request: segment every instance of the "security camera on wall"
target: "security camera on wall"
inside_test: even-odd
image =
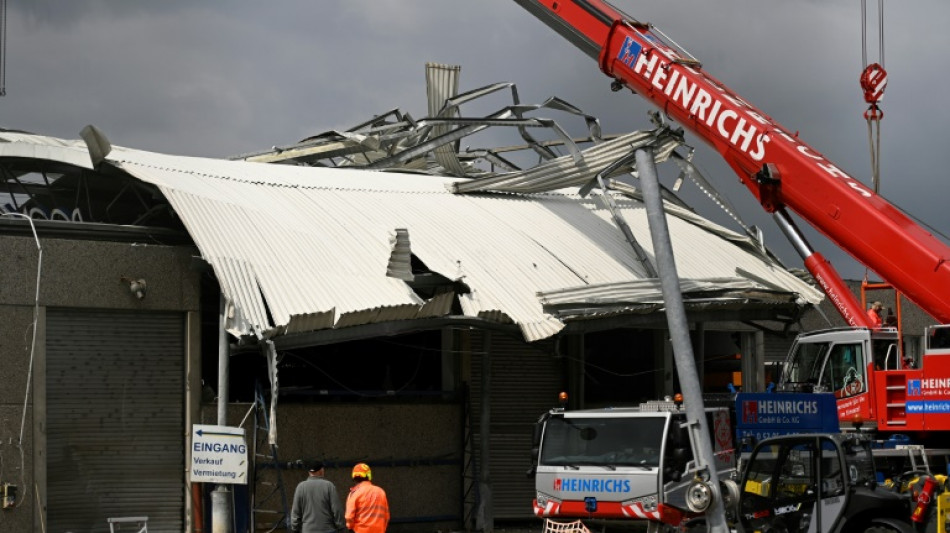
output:
[[[147,290],[147,284],[145,279],[133,279],[121,276],[120,281],[127,283],[130,291],[136,298],[140,300],[145,298]]]

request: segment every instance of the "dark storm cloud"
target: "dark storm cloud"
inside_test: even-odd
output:
[[[196,3],[188,0],[164,0],[160,2],[138,2],[123,0],[85,0],[79,1],[41,0],[19,1],[9,2],[11,9],[23,14],[25,20],[40,25],[48,25],[56,27],[63,27],[72,25],[85,19],[99,19],[106,14],[112,17],[125,17],[153,13],[168,13],[178,11],[191,6]]]
[[[523,102],[535,104],[554,94],[601,118],[605,132],[617,133],[650,127],[647,103],[626,92],[614,93],[595,63],[510,0],[346,0],[257,2],[237,0],[224,4],[191,1],[131,2],[126,0],[16,1],[9,3],[7,97],[0,99],[0,125],[74,139],[85,124],[94,123],[119,145],[186,155],[226,156],[288,143],[325,130],[350,126],[397,106],[417,117],[425,115],[424,63],[428,61],[462,65],[462,90],[502,81],[516,82]],[[704,69],[854,176],[869,184],[870,158],[858,79],[861,67],[860,3],[850,0],[816,1],[710,0],[624,1],[615,4],[634,17],[652,23],[703,62]],[[886,4],[886,63],[890,76],[884,103],[882,155],[883,195],[943,233],[950,231],[950,210],[946,209],[943,130],[950,112],[944,102],[948,75],[940,62],[950,38],[943,26],[950,16],[950,3],[941,0]],[[698,148],[697,161],[749,222],[763,227],[768,241],[791,267],[801,265],[771,221],[720,158],[691,135],[686,139]],[[808,237],[849,277],[861,277],[864,271],[811,230]],[[693,189],[684,193],[702,214],[726,221]],[[871,20],[870,37],[876,39],[876,20]],[[872,60],[876,60],[877,40],[872,41]]]

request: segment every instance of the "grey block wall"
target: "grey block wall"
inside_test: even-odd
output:
[[[0,466],[0,482],[17,484],[19,496],[16,507],[0,511],[0,533],[43,531],[38,510],[44,503],[45,456],[44,443],[45,422],[42,418],[43,395],[45,390],[45,335],[44,320],[46,309],[55,307],[155,311],[196,311],[199,307],[199,274],[190,267],[196,250],[189,246],[178,247],[149,244],[70,240],[45,237],[41,232],[39,236],[42,253],[39,287],[39,326],[33,347],[33,325],[39,255],[36,242],[32,237],[0,236]],[[146,278],[148,286],[146,298],[138,300],[121,277]],[[34,404],[39,406],[40,416],[33,417]],[[30,369],[31,349],[34,358],[32,376]],[[26,395],[28,380],[30,384],[29,396]]]
[[[373,472],[373,481],[387,492],[392,520],[389,532],[412,531],[416,532],[456,530],[460,522],[448,517],[460,517],[462,510],[462,465],[463,439],[461,406],[457,404],[424,404],[408,403],[377,405],[329,404],[278,404],[278,457],[281,463],[321,459],[328,465],[326,477],[335,483],[341,498],[345,499],[351,485],[350,473],[353,463],[364,461],[369,463]],[[289,503],[297,484],[307,477],[305,468],[293,468],[282,473]],[[230,404],[228,411],[229,425],[237,426],[249,409],[249,404]],[[215,404],[205,404],[202,410],[203,424],[217,424],[217,408]],[[253,413],[244,426],[250,443],[253,426]],[[276,510],[280,507],[276,497],[265,507]],[[258,499],[266,496],[266,489],[258,492]]]

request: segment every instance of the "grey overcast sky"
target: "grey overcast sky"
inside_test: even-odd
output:
[[[424,63],[460,64],[462,91],[497,82],[516,82],[523,103],[537,103],[556,95],[600,118],[606,134],[651,128],[646,112],[653,109],[630,92],[613,93],[597,65],[511,0],[231,0],[226,2],[99,0],[9,0],[7,39],[6,96],[0,99],[0,126],[73,139],[86,124],[95,124],[117,145],[183,155],[224,157],[291,143],[325,130],[346,128],[396,107],[422,118],[426,113]],[[650,22],[700,60],[708,72],[854,176],[870,184],[870,160],[862,95],[858,81],[862,66],[860,0],[614,0],[614,4],[635,18]],[[946,129],[950,121],[950,74],[942,60],[950,45],[950,3],[945,0],[890,1],[885,4],[885,62],[889,75],[882,127],[882,195],[941,234],[950,232]],[[764,229],[767,244],[792,268],[802,265],[773,223],[718,155],[692,135],[686,141],[698,148],[696,162],[747,221]],[[811,230],[808,237],[848,278],[861,278],[865,270]],[[877,2],[869,0],[869,60],[878,61]],[[686,192],[687,199],[703,214],[725,221],[703,197]]]

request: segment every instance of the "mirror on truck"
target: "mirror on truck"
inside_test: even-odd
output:
[[[664,467],[664,478],[669,481],[678,482],[681,480],[683,472],[686,468],[686,466],[691,457],[687,449],[682,447],[673,447],[670,451],[667,457],[667,461]]]
[[[530,467],[526,472],[526,477],[531,477],[535,475],[538,463],[538,457],[540,450],[538,446],[533,446],[531,449]]]
[[[536,458],[537,453],[536,452],[540,445],[541,438],[543,430],[544,420],[543,418],[534,424],[532,440],[533,454]]]
[[[530,466],[526,473],[527,478],[535,475],[538,463],[538,458],[540,451],[540,446],[544,425],[549,416],[548,414],[545,414],[533,425],[532,444],[530,451],[531,455],[530,460]]]
[[[680,421],[676,420],[671,422],[669,432],[667,439],[667,451],[664,459],[665,463],[663,468],[664,478],[668,481],[677,482],[681,480],[683,473],[686,469],[689,462],[693,459],[690,444],[689,434],[686,428],[682,427]]]
[[[536,446],[532,446],[531,451],[530,466],[526,473],[526,477],[532,477],[536,472],[537,467],[538,463],[538,457],[540,450],[540,448]]]

